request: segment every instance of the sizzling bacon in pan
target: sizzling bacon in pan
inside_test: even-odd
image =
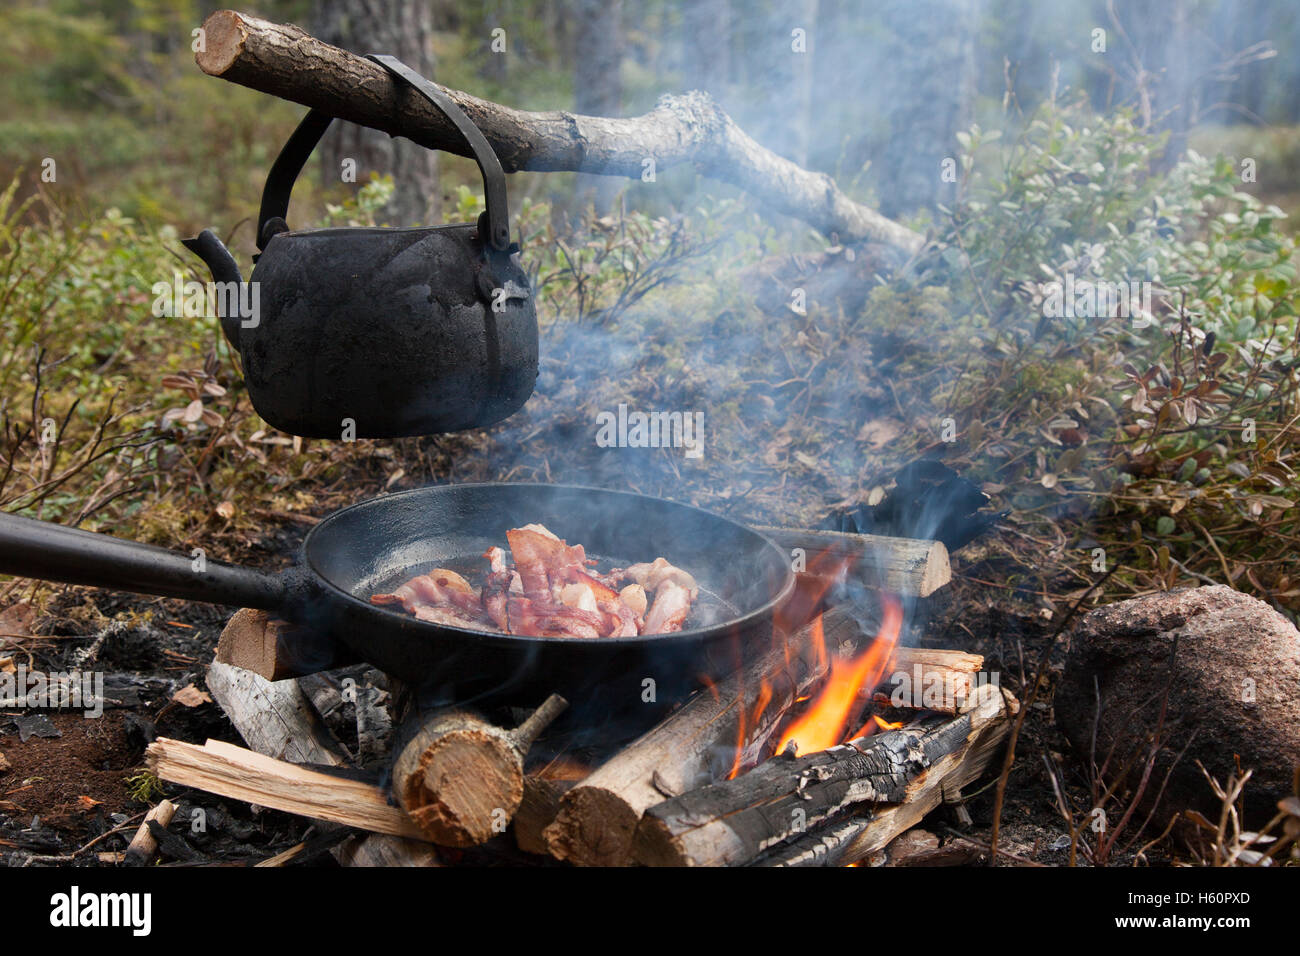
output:
[[[692,575],[661,558],[600,574],[581,545],[569,545],[540,524],[531,524],[507,531],[509,553],[494,545],[483,554],[490,566],[483,586],[477,590],[459,573],[441,567],[408,580],[390,593],[376,594],[369,599],[379,605],[397,605],[420,620],[470,629],[493,629],[510,634],[583,638],[626,637],[680,631],[699,589]]]

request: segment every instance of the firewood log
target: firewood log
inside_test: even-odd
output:
[[[361,780],[327,774],[219,741],[209,740],[202,746],[160,737],[146,748],[146,764],[160,779],[264,807],[361,829],[421,840],[424,834],[403,810],[389,805],[386,790]]]
[[[803,627],[789,637],[788,643],[772,649],[711,690],[700,691],[676,712],[606,762],[563,797],[557,819],[545,830],[549,851],[558,858],[580,865],[625,865],[631,862],[632,840],[642,814],[651,806],[708,782],[717,774],[720,753],[730,756],[744,734],[737,765],[753,762],[790,706],[825,674],[828,662],[814,647],[811,627]],[[856,618],[845,609],[831,610],[823,618],[826,647],[834,648],[846,640],[858,640],[863,632]],[[751,726],[759,697],[768,698],[757,726]]]
[[[956,714],[977,700],[975,692],[980,683],[977,676],[983,667],[984,656],[954,650],[902,647],[897,650],[893,666],[872,698],[877,705]]]
[[[822,824],[868,802],[897,805],[892,813],[873,818],[869,836],[853,835],[862,856],[919,822],[941,799],[945,789],[958,790],[980,772],[1009,728],[1006,704],[998,688],[986,685],[978,690],[979,704],[957,717],[931,716],[903,729],[878,734],[803,757],[776,756],[737,778],[708,785],[648,808],[637,830],[634,853],[636,860],[647,865],[743,865],[788,840],[798,840]],[[978,756],[966,759],[973,747]]]
[[[392,789],[399,802],[429,840],[445,846],[464,847],[481,844],[505,829],[519,806],[524,793],[523,759],[536,737],[568,704],[560,695],[552,695],[526,721],[513,731],[505,731],[469,710],[447,709],[415,717],[416,725],[401,732],[406,741],[394,760]]]
[[[266,611],[245,608],[236,612],[220,634],[216,658],[218,662],[251,671],[269,681],[276,682],[343,666],[356,662],[356,656],[336,641],[305,627],[271,617]]]
[[[524,852],[546,856],[548,852],[544,831],[555,819],[559,812],[563,796],[575,785],[575,781],[549,778],[530,774],[525,778],[522,800],[514,816],[512,827],[517,847]]]
[[[755,530],[769,537],[785,550],[801,549],[808,562],[808,574],[816,577],[818,565],[825,568],[844,566],[847,573],[871,585],[898,595],[927,597],[951,582],[951,566],[948,551],[942,542],[872,535],[763,526],[755,526]]]
[[[249,746],[258,753],[295,762],[342,766],[349,762],[345,748],[319,717],[310,701],[293,680],[268,681],[256,673],[215,660],[207,667],[206,682],[213,696]]]

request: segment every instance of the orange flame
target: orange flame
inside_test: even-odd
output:
[[[714,701],[718,701],[720,694],[716,683],[706,674],[699,674],[697,677],[698,681],[705,686]]]
[[[828,679],[817,697],[801,716],[786,729],[777,747],[777,753],[784,752],[793,740],[797,753],[806,754],[827,749],[841,742],[845,732],[860,711],[859,696],[864,690],[868,695],[881,682],[894,657],[903,622],[902,606],[895,598],[885,597],[881,626],[874,640],[850,660],[832,658]],[[815,640],[822,642],[821,622],[819,617],[815,623]]]
[[[748,720],[743,706],[739,715],[735,750],[732,764],[725,779],[734,779],[741,771],[745,744],[752,728],[757,726],[772,697],[773,691],[771,683],[765,676],[760,684],[758,696],[752,710],[752,716]]]
[[[870,735],[878,730],[885,731],[900,729],[904,726],[903,721],[893,722],[886,721],[878,715],[872,715],[871,719],[854,733],[843,738],[845,742]]]

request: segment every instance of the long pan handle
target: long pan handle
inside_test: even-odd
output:
[[[190,557],[153,546],[8,514],[0,514],[0,573],[153,595],[276,611],[286,602],[285,584],[279,576],[214,561],[198,555]]]

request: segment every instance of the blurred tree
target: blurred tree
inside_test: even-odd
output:
[[[881,191],[880,209],[887,215],[896,217],[937,202],[952,201],[954,186],[941,180],[941,165],[945,157],[955,156],[955,134],[971,125],[976,87],[974,44],[978,28],[979,0],[928,0],[920,5],[912,0],[889,0],[875,8],[891,36],[882,71],[877,74],[886,94],[882,102],[891,104],[889,139],[873,155],[890,187]]]
[[[621,64],[623,55],[622,18],[622,0],[573,0],[573,17],[576,22],[575,53],[573,60],[574,110],[580,114],[608,116],[618,116],[622,108]],[[599,215],[605,215],[624,183],[615,177],[579,174],[575,200],[579,207],[591,202]]]
[[[366,182],[371,172],[391,173],[396,189],[380,218],[388,224],[403,226],[436,222],[440,214],[436,153],[408,141],[349,123],[336,123],[327,133],[319,149],[325,182],[338,182],[345,158],[355,160],[358,185]],[[311,29],[315,36],[327,42],[360,53],[386,53],[394,56],[425,77],[432,79],[435,65],[431,47],[432,27],[432,6],[425,0],[314,0]]]
[[[725,106],[727,89],[731,78],[731,39],[733,31],[731,0],[697,0],[686,4],[682,8],[683,76],[685,89],[704,89]]]
[[[796,10],[795,26],[804,32],[801,54],[790,58],[792,77],[792,90],[795,107],[793,119],[794,140],[790,158],[802,166],[809,166],[814,143],[816,119],[815,74],[820,6],[818,0],[800,0],[794,6]]]

